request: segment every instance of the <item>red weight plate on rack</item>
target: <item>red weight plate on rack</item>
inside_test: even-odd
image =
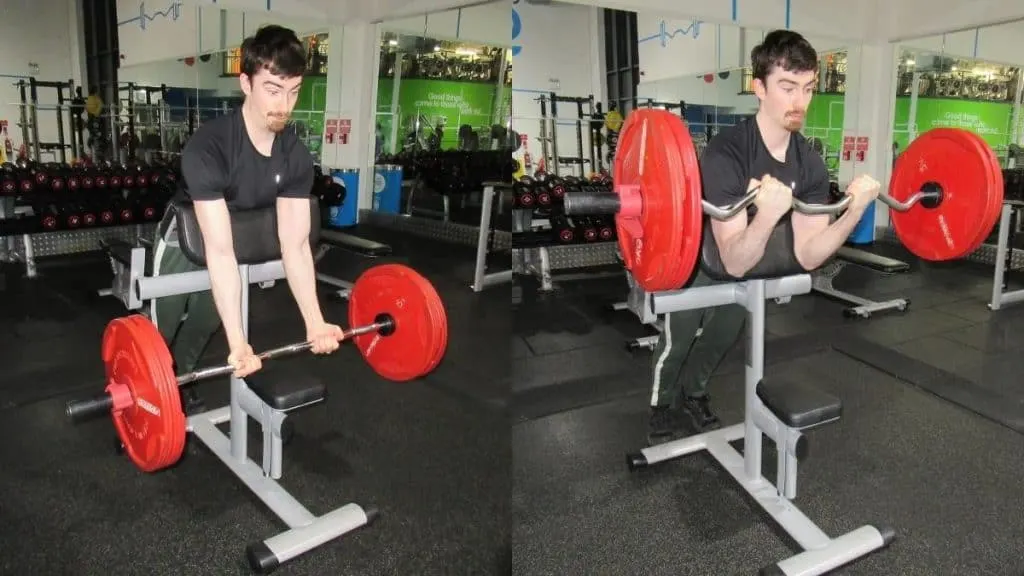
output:
[[[629,114],[623,127],[615,160],[615,190],[624,200],[623,207],[633,203],[625,201],[630,189],[638,189],[642,206],[637,215],[621,210],[616,219],[619,248],[626,268],[645,291],[652,292],[678,289],[689,279],[698,260],[700,249],[703,217],[701,183],[696,151],[686,125],[679,117],[665,110],[639,109]]]

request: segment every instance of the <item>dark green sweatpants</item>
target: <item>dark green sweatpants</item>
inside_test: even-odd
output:
[[[221,323],[211,291],[207,291],[155,299],[151,301],[150,315],[167,343],[175,364],[175,372],[179,374],[195,370],[208,344],[221,325]],[[173,209],[168,209],[157,230],[157,236],[154,243],[153,276],[157,276],[194,271],[203,268],[188,260],[179,246]]]
[[[747,312],[742,306],[733,304],[718,307],[669,313],[665,315],[662,333],[654,350],[652,365],[653,376],[651,406],[677,406],[681,393],[691,398],[706,395],[707,384],[714,371],[739,338],[744,328]],[[718,283],[700,271],[689,288],[713,285]]]

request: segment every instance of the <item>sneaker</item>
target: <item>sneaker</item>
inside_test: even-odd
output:
[[[651,410],[648,429],[648,444],[653,445],[664,442],[668,440],[675,435],[678,429],[678,412],[667,406],[653,406]]]
[[[689,419],[694,428],[699,432],[703,432],[716,429],[720,427],[720,422],[718,418],[710,408],[710,400],[708,395],[696,397],[685,397],[680,406],[682,411]]]

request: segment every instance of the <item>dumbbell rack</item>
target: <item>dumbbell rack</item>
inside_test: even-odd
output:
[[[67,167],[30,164],[16,171],[0,174],[0,180],[4,185],[0,197],[0,262],[24,264],[27,278],[38,277],[37,258],[98,251],[105,242],[117,240],[136,244],[141,238],[152,237],[167,200],[168,191],[164,188],[133,188],[120,180],[129,173],[68,171]],[[87,188],[80,185],[86,174],[90,175],[91,185]],[[16,182],[18,189],[11,191],[10,185]],[[73,178],[76,182],[73,188],[67,188]],[[102,176],[104,186],[96,184]]]
[[[562,270],[574,270],[612,265],[619,262],[616,239],[587,241],[575,237],[571,243],[560,242],[552,222],[561,213],[560,200],[552,199],[550,206],[524,206],[517,202],[513,208],[513,274],[536,276],[540,281],[540,291],[553,291],[553,280],[552,272]],[[560,274],[559,279],[564,281],[585,278],[593,278],[605,275],[584,272],[579,274]],[[559,178],[548,176],[533,190],[545,190],[556,183],[564,182]],[[521,181],[517,186],[523,186]]]

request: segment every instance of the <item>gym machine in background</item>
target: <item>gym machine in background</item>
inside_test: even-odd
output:
[[[542,158],[551,165],[545,169],[555,175],[560,176],[560,165],[564,164],[577,166],[577,177],[586,178],[586,171],[584,167],[588,160],[593,172],[602,172],[604,168],[601,150],[602,146],[601,137],[595,138],[594,124],[604,117],[599,103],[595,103],[594,96],[582,97],[561,96],[552,92],[538,97],[541,111],[539,141],[541,142]],[[577,117],[571,120],[576,126],[577,156],[559,156],[558,149],[557,127],[559,123],[558,102],[575,104],[577,109]],[[584,122],[590,131],[589,145],[589,158],[583,157],[583,132]],[[589,108],[584,112],[585,103]],[[547,113],[550,103],[550,115]]]
[[[115,129],[111,132],[118,137],[117,148],[127,152],[127,158],[132,159],[136,158],[139,149],[161,151],[164,147],[164,115],[163,106],[166,101],[167,85],[153,86],[140,85],[130,82],[118,87],[119,93],[127,92],[127,98],[119,98],[120,110],[126,112],[126,121],[120,120],[114,124]],[[143,92],[145,96],[145,103],[136,103],[134,96],[139,92]],[[139,138],[137,128],[145,131],[146,143]],[[154,103],[154,94],[159,95],[159,99]]]
[[[75,99],[75,84],[70,79],[66,82],[40,81],[33,77],[26,80],[17,81],[20,98],[20,125],[25,154],[31,154],[33,160],[40,161],[43,152],[58,154],[61,164],[68,164],[67,149],[71,148],[71,158],[79,158],[79,150],[83,147],[82,126],[75,108],[71,104]],[[39,110],[55,111],[57,119],[57,142],[41,142],[39,138],[38,115]],[[39,105],[39,88],[51,88],[56,90],[57,101],[55,105]],[[68,113],[67,118],[70,124],[70,144],[66,141],[64,121],[66,109]]]

